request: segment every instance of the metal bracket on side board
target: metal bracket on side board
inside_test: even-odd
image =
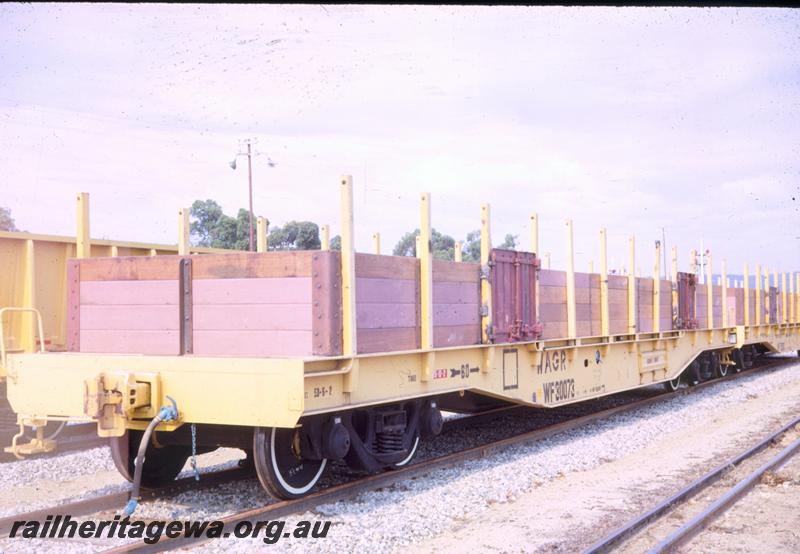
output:
[[[182,258],[179,263],[179,307],[180,329],[180,355],[193,353],[193,323],[192,306],[193,302],[192,295],[192,260],[189,258]]]

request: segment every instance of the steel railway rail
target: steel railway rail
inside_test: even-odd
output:
[[[220,519],[225,524],[224,533],[230,533],[239,522],[257,519],[261,520],[281,518],[311,510],[317,506],[352,498],[361,493],[389,486],[438,469],[452,467],[467,461],[484,458],[493,453],[511,446],[530,443],[623,413],[688,394],[758,371],[780,367],[788,363],[795,363],[796,359],[772,359],[758,364],[751,369],[732,375],[726,379],[715,379],[674,391],[668,391],[589,414],[571,418],[564,421],[496,441],[414,463],[396,470],[372,475],[327,488],[297,499],[277,501],[267,505],[235,513]],[[201,537],[183,537],[171,539],[163,536],[156,544],[131,543],[109,550],[105,554],[150,553],[176,549],[207,542],[212,539]],[[485,417],[485,414],[477,414],[473,417]]]
[[[608,552],[628,541],[647,526],[662,518],[671,511],[717,482],[727,473],[766,449],[781,437],[800,423],[800,416],[791,421],[732,459],[726,461],[711,471],[691,483],[645,512],[634,518],[585,550],[583,554],[596,554]],[[648,552],[654,554],[669,552],[690,540],[750,491],[766,472],[771,471],[782,465],[800,449],[800,439],[797,439],[757,469],[738,482],[708,506],[651,548]]]

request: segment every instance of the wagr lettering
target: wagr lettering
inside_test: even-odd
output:
[[[543,384],[543,394],[545,404],[552,403],[556,403],[565,400],[575,398],[575,386],[574,379],[565,379],[563,380],[548,382]]]
[[[567,368],[566,363],[566,351],[560,351],[556,350],[554,351],[545,351],[541,360],[537,368],[537,373],[539,374],[556,372],[561,371],[566,371]]]

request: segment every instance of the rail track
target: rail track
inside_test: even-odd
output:
[[[585,550],[583,554],[597,554],[607,552],[624,544],[649,525],[662,519],[673,510],[719,481],[726,474],[774,444],[781,436],[795,428],[800,422],[800,416],[792,420],[737,456],[725,462],[612,532],[602,539]],[[800,437],[741,480],[740,480],[702,510],[650,548],[648,552],[652,554],[670,552],[693,538],[750,491],[768,471],[774,471],[800,450]]]
[[[310,510],[319,505],[351,498],[363,492],[388,486],[431,471],[454,466],[467,461],[484,458],[496,451],[515,445],[530,443],[629,411],[655,404],[668,399],[681,396],[756,372],[795,362],[794,358],[784,359],[764,359],[752,368],[722,379],[712,379],[691,387],[685,387],[673,392],[663,392],[632,400],[598,411],[581,415],[564,414],[565,420],[488,443],[424,460],[390,472],[375,474],[326,488],[296,500],[278,501],[259,507],[235,513],[220,519],[229,533],[238,522],[256,519],[276,519]],[[13,522],[20,520],[42,520],[47,515],[69,514],[75,516],[94,514],[121,508],[130,498],[129,490],[0,518],[0,537],[7,536]],[[252,471],[244,469],[231,469],[204,475],[199,483],[192,477],[183,478],[168,487],[156,490],[142,491],[142,500],[166,498],[188,490],[211,487],[236,480],[252,477]],[[140,553],[165,551],[209,541],[204,537],[184,537],[172,539],[163,536],[156,544],[132,543],[107,551],[111,553],[135,552]],[[476,422],[534,409],[522,406],[508,406],[446,421],[447,429],[471,425]]]

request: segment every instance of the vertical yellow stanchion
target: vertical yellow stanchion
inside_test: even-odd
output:
[[[776,296],[774,309],[771,305],[771,307],[775,316],[772,322],[774,324],[779,324],[781,321],[781,316],[779,312],[779,304]],[[773,273],[774,282],[774,286],[777,290],[777,293],[780,294],[780,287],[779,274],[776,270]]]
[[[330,250],[330,228],[328,224],[324,224],[320,226],[320,236],[321,250],[326,251]]]
[[[636,322],[637,318],[636,291],[635,258],[635,236],[629,237],[629,260],[628,283],[628,334],[634,334],[638,331]]]
[[[755,291],[755,325],[758,326],[762,324],[762,280],[761,265],[757,264],[756,268]]]
[[[749,269],[747,264],[744,265],[743,281],[743,285],[744,289],[743,293],[744,299],[744,326],[748,327],[750,324],[749,285]]]
[[[377,255],[380,255],[381,251],[380,240],[380,232],[375,232],[377,233],[373,233],[372,237],[373,253]]]
[[[707,298],[707,329],[714,329],[713,306],[713,288],[712,255],[709,251],[706,256],[706,276]]]
[[[793,275],[792,273],[789,273],[788,278],[788,289],[789,317],[789,323],[796,323],[795,300],[795,293]]]
[[[349,357],[357,356],[356,315],[356,286],[355,263],[353,202],[352,176],[346,175],[340,179],[341,240],[342,307],[343,333],[343,355]],[[358,365],[357,360],[351,360],[351,370],[345,374],[343,391],[352,392],[358,387]]]
[[[536,254],[537,257],[539,257],[539,239],[538,218],[538,214],[534,213],[530,217],[530,226],[531,252]]]
[[[77,197],[77,225],[76,248],[77,258],[91,258],[90,220],[89,213],[89,193],[79,193]]]
[[[256,230],[257,234],[256,239],[256,252],[267,252],[268,246],[267,242],[268,232],[268,227],[269,223],[267,219],[263,217],[259,216],[256,221]]]
[[[577,334],[576,323],[576,308],[575,285],[574,258],[573,227],[573,223],[571,219],[566,221],[567,239],[567,267],[566,276],[567,312],[568,338],[575,339]]]
[[[781,304],[782,308],[781,321],[783,324],[788,323],[787,301],[788,293],[787,288],[786,273],[782,271],[781,276]]]
[[[661,256],[661,243],[657,241],[655,248],[655,260],[653,278],[653,333],[660,333],[660,298]]]
[[[415,238],[415,257],[420,260],[421,254],[421,239],[420,235],[416,235]]]
[[[420,229],[418,254],[420,261],[420,345],[423,350],[433,350],[433,301],[432,297],[433,285],[433,271],[432,267],[433,257],[431,226],[431,193],[422,193],[420,199]],[[423,359],[421,381],[426,382],[432,379],[435,363],[435,352],[427,352]]]
[[[418,253],[420,258],[420,314],[421,332],[420,343],[423,350],[433,349],[432,292],[433,283],[432,278],[432,251],[431,228],[431,193],[422,193],[420,201],[420,249]]]
[[[795,308],[794,315],[794,323],[800,323],[800,274],[797,275],[793,274],[791,278],[794,283],[794,304]]]
[[[601,323],[601,335],[606,336],[610,335],[609,328],[609,300],[608,277],[607,244],[607,233],[605,228],[600,229],[600,283]]]
[[[481,282],[482,343],[489,343],[489,334],[491,323],[492,300],[491,297],[491,285],[489,279],[489,262],[491,247],[490,212],[490,206],[487,202],[481,205],[481,231],[480,254],[480,262],[482,275]]]
[[[157,250],[155,249],[150,249],[150,256],[156,256],[157,254]]]
[[[31,239],[25,240],[24,263],[24,273],[22,305],[24,307],[35,308],[36,299],[35,242]],[[20,313],[21,320],[20,347],[27,352],[32,352],[36,351],[36,334],[37,320],[32,313]],[[43,341],[45,337],[41,337]]]
[[[462,262],[462,251],[463,245],[461,241],[457,241],[455,242],[454,253],[454,258],[455,262]]]
[[[179,230],[178,251],[178,255],[189,255],[189,208],[183,208],[179,210]]]
[[[728,286],[727,282],[726,261],[723,257],[721,264],[722,278],[721,276],[722,284],[722,289],[721,287],[722,295],[722,327],[726,329],[729,325],[728,308],[727,290]]]
[[[118,257],[119,255],[119,247],[116,245],[112,245],[111,248],[111,256],[114,257]]]

